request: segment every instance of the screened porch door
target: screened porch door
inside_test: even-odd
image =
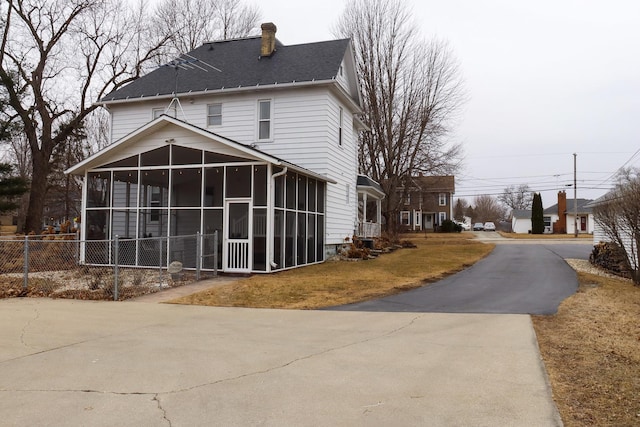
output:
[[[251,223],[251,210],[250,201],[226,201],[225,230],[225,252],[224,256],[225,264],[225,271],[230,272],[247,273],[251,271],[251,241],[250,237]]]

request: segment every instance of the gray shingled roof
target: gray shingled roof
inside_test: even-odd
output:
[[[531,219],[532,213],[531,209],[526,210],[515,209],[512,211],[512,215],[514,218],[523,219]]]
[[[367,187],[371,187],[382,193],[384,193],[384,192],[380,184],[369,177],[365,175],[358,175],[357,178],[357,186]]]
[[[199,62],[193,62],[193,69],[183,70],[168,66],[161,67],[102,98],[103,102],[135,98],[143,98],[161,95],[182,94],[190,92],[199,92],[235,88],[241,88],[297,82],[307,82],[333,79],[337,76],[339,68],[349,43],[348,39],[288,46],[276,42],[276,50],[271,57],[260,57],[261,37],[206,43],[187,54],[222,71],[216,71]],[[199,70],[195,65],[209,70]],[[183,54],[182,59],[189,58]]]
[[[589,205],[594,200],[578,198],[577,200],[578,214],[587,214],[592,213],[592,209]],[[567,198],[566,203],[566,213],[571,215],[574,211],[574,198]],[[548,208],[544,209],[544,214],[558,214],[558,205],[554,203],[554,205]]]

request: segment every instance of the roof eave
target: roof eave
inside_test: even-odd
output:
[[[104,98],[97,102],[98,105],[106,106],[110,105],[135,102],[144,102],[152,100],[162,100],[169,99],[221,94],[253,92],[267,90],[306,87],[330,85],[337,82],[333,79],[317,80],[300,82],[276,83],[265,85],[260,85],[228,88],[224,88],[210,90],[182,92],[177,94],[168,94],[134,97],[130,97],[119,99],[106,99]]]

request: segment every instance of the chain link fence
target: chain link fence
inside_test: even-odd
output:
[[[0,298],[23,296],[101,300],[107,299],[124,300],[172,287],[181,286],[208,277],[217,276],[220,261],[218,237],[217,233],[210,235],[200,235],[131,239],[95,240],[80,241],[75,234],[56,235],[0,237]]]

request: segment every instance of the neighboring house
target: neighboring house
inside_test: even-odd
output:
[[[171,63],[105,96],[99,103],[111,114],[111,145],[66,171],[84,177],[82,239],[94,240],[130,237],[176,236],[219,231],[221,260],[218,267],[225,272],[267,272],[320,262],[359,229],[359,200],[363,201],[362,223],[380,223],[379,207],[367,208],[383,197],[375,181],[360,182],[357,167],[358,132],[365,128],[358,118],[362,111],[352,43],[349,39],[287,46],[275,39],[275,24],[262,24],[262,36],[206,43]],[[168,262],[178,256],[167,247]]]
[[[633,260],[638,250],[632,231],[628,228],[618,222],[615,225],[619,233],[619,235],[623,248],[630,257]],[[615,241],[606,233],[604,228],[598,221],[594,221],[593,243],[595,245],[601,242],[612,242],[620,245],[620,241]],[[586,207],[591,208],[606,203],[606,200],[612,195],[608,193],[601,197],[589,203]]]
[[[574,222],[573,200],[566,201],[566,192],[560,191],[558,194],[558,203],[543,210],[544,230],[544,234],[574,234]],[[591,208],[586,205],[592,200],[581,199],[577,199],[578,205],[578,229],[579,233],[593,233],[594,222]],[[530,233],[532,228],[531,219],[531,210],[514,210],[512,213],[512,231],[515,233]]]
[[[420,175],[409,179],[406,191],[404,187],[397,190],[403,197],[401,201],[399,223],[402,229],[409,231],[426,230],[434,230],[446,220],[453,220],[453,196],[455,192],[455,176],[424,176]]]
[[[545,220],[545,233],[549,226],[552,232],[556,234],[575,234],[575,219],[576,219],[574,203],[574,199],[567,200],[565,191],[558,192],[558,203],[544,210]],[[593,233],[595,224],[591,207],[587,206],[593,200],[577,198],[577,221],[578,233]],[[546,221],[548,217],[550,221]]]
[[[511,227],[513,233],[526,234],[531,233],[532,228],[532,224],[531,219],[532,213],[531,209],[527,210],[514,209],[512,212],[512,220]]]
[[[512,232],[515,233],[527,234],[532,232],[532,223],[531,219],[532,215],[532,210],[513,210],[512,214],[511,227]],[[544,227],[544,233],[547,234],[553,233],[553,225],[554,221],[557,221],[557,215],[549,213],[545,210],[543,215]]]
[[[361,237],[366,238],[380,236],[381,232],[382,217],[381,212],[381,201],[385,196],[384,192],[380,184],[374,181],[370,178],[364,175],[358,175],[357,181],[358,203],[358,228],[356,234]]]

